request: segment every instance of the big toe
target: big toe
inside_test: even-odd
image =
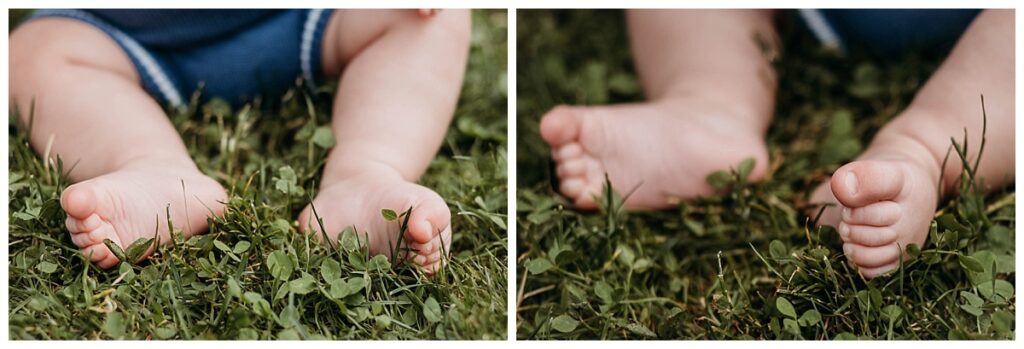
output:
[[[579,130],[579,126],[577,116],[571,108],[567,106],[558,106],[553,109],[543,116],[540,123],[540,132],[543,139],[549,144],[553,146],[557,146],[571,142],[578,138]]]
[[[903,173],[897,164],[883,161],[866,160],[852,162],[841,167],[834,173],[830,182],[832,192],[840,203],[844,206],[854,208],[863,206],[880,201],[895,199],[903,188],[904,178]]]
[[[408,236],[413,242],[423,244],[431,241],[444,230],[449,228],[451,216],[450,210],[440,197],[433,197],[428,200],[417,207],[413,209],[409,218]]]
[[[97,202],[96,195],[92,187],[86,181],[69,187],[64,190],[61,196],[61,206],[69,216],[79,219],[84,220],[94,213],[97,207]]]

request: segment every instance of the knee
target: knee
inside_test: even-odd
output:
[[[470,11],[461,9],[447,9],[424,14],[417,10],[341,10],[336,12],[329,22],[323,45],[322,68],[326,75],[335,76],[340,73],[341,67],[358,55],[366,48],[387,37],[402,32],[402,36],[414,31],[421,38],[433,38],[460,47],[468,47],[470,39],[471,23]]]
[[[11,76],[12,91],[21,86],[43,81],[48,77],[59,76],[64,69],[75,64],[87,65],[90,61],[90,50],[101,48],[83,46],[82,41],[88,41],[85,33],[78,28],[80,24],[61,19],[47,18],[41,18],[25,23],[14,30],[9,39]]]
[[[9,38],[9,48],[10,70],[12,83],[26,77],[31,72],[37,71],[39,67],[54,63],[57,53],[44,25],[43,26],[37,21],[27,23],[16,28]]]
[[[471,22],[472,22],[470,10],[462,9],[448,9],[436,14],[431,20],[438,21],[437,26],[441,27],[452,41],[461,45],[468,45],[471,37]]]
[[[83,68],[108,74],[134,82],[139,80],[129,58],[112,39],[99,30],[89,25],[72,20],[60,18],[42,18],[32,20],[21,25],[12,32],[9,38],[9,82],[10,86],[9,101],[18,103],[23,108],[29,100],[46,91],[62,86],[75,78],[77,70]]]
[[[424,35],[442,37],[446,40],[454,44],[463,45],[469,45],[471,30],[471,17],[470,10],[462,9],[444,9],[429,15],[425,15],[411,11],[401,10],[400,14],[393,17],[391,22],[387,29],[388,31],[409,28],[416,30],[424,31]]]
[[[22,84],[54,80],[59,82],[68,70],[77,67],[85,67],[111,73],[132,80],[137,80],[136,74],[129,58],[114,41],[101,31],[87,24],[63,18],[40,18],[25,23],[14,30],[9,39],[11,76],[10,82]]]
[[[9,38],[9,68],[9,99],[11,103],[10,108],[25,107],[23,98],[30,98],[35,92],[39,83],[44,82],[48,72],[58,68],[63,60],[60,50],[43,21],[32,21],[20,26],[13,31]]]

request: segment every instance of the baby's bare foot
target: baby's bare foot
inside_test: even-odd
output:
[[[117,264],[119,260],[104,244],[104,239],[109,239],[123,249],[139,239],[153,238],[158,231],[162,242],[170,241],[166,212],[169,204],[172,223],[187,237],[207,229],[207,217],[223,215],[226,194],[222,186],[213,179],[204,175],[194,168],[177,169],[153,165],[127,168],[71,185],[61,194],[61,204],[68,216],[66,224],[74,244],[93,262],[102,268],[108,268]],[[148,256],[154,251],[151,247],[143,256]]]
[[[912,243],[922,247],[927,237],[929,226],[937,206],[939,165],[932,166],[932,155],[923,152],[917,156],[910,156],[908,150],[914,147],[901,146],[898,150],[891,148],[903,142],[876,141],[864,156],[839,168],[828,181],[817,188],[812,197],[812,203],[837,203],[835,208],[827,209],[819,223],[836,227],[844,244],[843,251],[849,262],[858,267],[860,273],[867,278],[872,278],[897,268],[907,245]]]
[[[682,200],[711,194],[715,191],[705,180],[711,172],[735,168],[743,159],[754,158],[757,163],[749,178],[756,181],[765,175],[767,167],[767,152],[762,133],[752,124],[741,121],[724,108],[695,101],[665,101],[595,107],[556,107],[542,118],[540,129],[542,137],[553,149],[552,155],[557,164],[557,174],[560,180],[560,191],[582,209],[596,209],[595,197],[601,194],[606,173],[616,191],[623,194],[637,188],[624,204],[628,209],[660,209],[672,207]]]
[[[439,270],[443,263],[442,252],[448,252],[451,240],[450,211],[443,199],[432,190],[404,180],[396,175],[380,175],[368,173],[352,177],[324,186],[312,202],[330,238],[335,241],[341,232],[350,226],[356,229],[361,239],[368,237],[368,246],[371,254],[383,254],[390,257],[399,237],[399,222],[384,220],[381,209],[391,209],[400,213],[412,207],[405,239],[402,243],[403,251],[407,247],[411,254],[406,256],[425,272],[431,274]],[[310,227],[319,235],[320,229],[308,205],[299,216],[300,229],[305,231]]]

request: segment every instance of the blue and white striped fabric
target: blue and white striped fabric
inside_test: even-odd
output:
[[[296,10],[99,10],[46,9],[35,12],[31,18],[59,17],[75,19],[89,24],[107,34],[128,54],[140,75],[145,90],[162,102],[178,107],[184,106],[188,97],[202,85],[204,101],[214,96],[223,98],[237,105],[250,101],[258,96],[269,97],[279,96],[292,86],[296,78],[302,77],[308,87],[314,88],[321,74],[320,65],[322,38],[332,10],[313,9]]]
[[[807,27],[823,45],[842,51],[853,45],[869,48],[886,55],[894,56],[911,50],[947,48],[952,46],[981,10],[974,9],[800,9],[799,13]]]

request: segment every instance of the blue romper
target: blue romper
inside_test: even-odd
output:
[[[902,53],[918,49],[951,48],[981,10],[974,9],[802,9],[798,11],[810,30],[823,44],[842,50],[848,46],[855,45],[866,47],[890,57],[898,56]]]
[[[35,12],[31,18],[60,17],[75,19],[94,26],[108,35],[127,53],[141,78],[144,89],[162,103],[180,107],[188,103],[188,97],[201,86],[203,101],[216,95],[238,106],[258,96],[280,96],[295,84],[296,78],[302,76],[307,86],[314,88],[321,73],[321,42],[332,10],[310,9],[279,10],[273,9],[201,9],[137,10],[103,9],[78,10],[64,9],[44,9]]]

